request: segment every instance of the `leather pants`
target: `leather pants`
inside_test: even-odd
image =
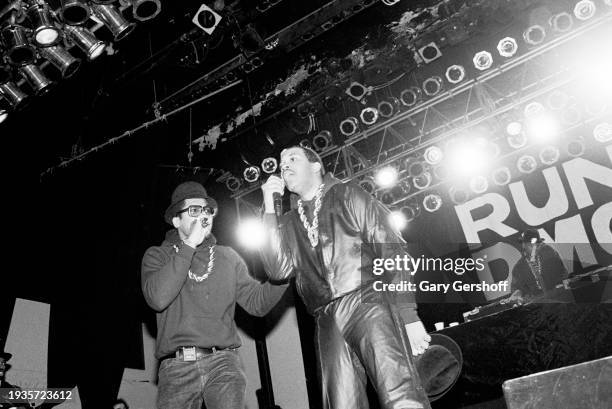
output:
[[[382,409],[430,408],[429,402],[412,361],[402,322],[392,305],[380,301],[379,295],[357,290],[333,301],[316,311],[316,343],[319,365],[319,375],[322,386],[324,409],[365,409],[369,407],[366,391],[368,376],[377,392]]]

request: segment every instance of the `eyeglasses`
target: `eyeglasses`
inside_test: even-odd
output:
[[[206,216],[213,216],[216,214],[216,210],[214,207],[206,206],[195,205],[191,205],[186,208],[181,210],[177,212],[177,215],[182,213],[187,212],[190,217],[197,217],[203,214]]]

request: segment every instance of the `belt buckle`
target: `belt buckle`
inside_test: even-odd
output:
[[[192,347],[182,347],[183,355],[183,361],[189,362],[190,361],[196,361],[197,359],[196,349],[193,345]]]

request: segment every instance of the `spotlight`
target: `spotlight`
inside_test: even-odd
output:
[[[206,5],[202,4],[194,16],[192,20],[193,23],[209,35],[212,34],[220,22],[222,18],[220,15]]]
[[[583,21],[587,20],[591,18],[595,15],[596,10],[596,6],[592,0],[581,0],[574,6],[574,14],[576,18]]]
[[[500,55],[500,56],[504,57],[509,58],[515,55],[518,49],[518,45],[515,39],[511,37],[505,37],[498,42],[497,49]]]
[[[299,143],[300,146],[304,148],[314,149],[313,146],[312,142],[308,139],[302,139]]]
[[[449,176],[449,170],[447,166],[443,164],[434,167],[433,170],[433,174],[438,180],[442,181],[446,180]]]
[[[412,87],[411,88],[403,90],[400,95],[400,101],[404,106],[411,107],[421,100],[422,96],[422,93],[419,87]]]
[[[580,122],[582,117],[581,111],[579,109],[576,105],[571,105],[573,106],[569,106],[562,110],[561,119],[563,124],[569,126],[574,125]]]
[[[419,160],[414,160],[409,163],[407,163],[407,167],[406,167],[408,175],[408,176],[413,178],[418,177],[424,174],[427,168],[426,164],[423,162]]]
[[[358,125],[359,123],[357,118],[353,117],[350,117],[343,120],[340,125],[340,130],[343,135],[347,137],[349,137],[355,134],[358,130]]]
[[[455,84],[459,83],[460,82],[464,79],[466,74],[465,69],[463,66],[454,64],[448,67],[445,74],[446,78],[450,83]]]
[[[430,146],[425,150],[424,155],[424,160],[430,165],[435,165],[441,162],[443,158],[443,151],[437,146]]]
[[[486,145],[485,149],[487,153],[487,155],[491,158],[496,158],[500,156],[501,150],[501,149],[497,143],[493,142],[488,142]]]
[[[319,152],[323,151],[329,148],[332,144],[332,135],[330,131],[324,130],[314,136],[313,141],[313,145],[315,150]]]
[[[44,4],[34,4],[27,10],[27,14],[34,28],[32,35],[36,44],[41,47],[48,47],[57,44],[61,38],[59,29],[55,25],[47,4],[43,3]]]
[[[17,109],[27,99],[27,95],[13,82],[6,82],[1,84],[0,85],[0,93],[8,102],[12,109]]]
[[[392,204],[396,199],[392,191],[388,190],[383,192],[380,195],[380,201],[384,204],[388,206]]]
[[[430,43],[418,49],[419,54],[425,63],[429,63],[429,62],[433,61],[442,56],[442,54],[435,42],[430,42]]]
[[[367,177],[359,181],[359,186],[367,192],[367,193],[372,194],[375,192],[376,188],[374,182],[371,177]]]
[[[384,118],[388,118],[392,117],[398,113],[400,109],[399,107],[400,101],[396,98],[392,97],[382,101],[378,104],[377,108],[379,115]]]
[[[258,180],[260,176],[260,171],[258,167],[256,166],[249,166],[244,170],[243,175],[244,178],[247,182],[252,183]]]
[[[527,139],[525,135],[521,133],[520,134],[514,135],[510,135],[507,137],[507,141],[508,145],[514,149],[519,149],[527,145]]]
[[[441,77],[437,76],[432,77],[428,78],[423,82],[422,86],[424,91],[426,95],[430,96],[434,96],[438,94],[442,89],[443,83]]]
[[[9,25],[3,29],[0,33],[4,47],[7,53],[6,56],[11,64],[18,65],[22,65],[32,63],[36,58],[35,50],[28,42],[26,28],[16,25]]]
[[[495,169],[492,174],[492,179],[495,184],[499,186],[501,186],[505,185],[509,183],[511,179],[511,173],[509,168],[505,167],[500,167],[502,168]]]
[[[48,92],[52,88],[53,82],[47,78],[37,66],[33,64],[27,64],[19,68],[19,72],[32,88],[36,95],[42,95]]]
[[[440,196],[436,194],[428,194],[423,200],[423,207],[429,212],[434,212],[440,209],[440,208],[442,204],[442,200]]]
[[[507,124],[506,129],[506,133],[511,136],[515,136],[521,134],[522,130],[522,125],[521,123],[516,121],[512,121]]]
[[[486,143],[480,141],[479,138],[459,138],[461,139],[452,140],[448,142],[445,151],[445,155],[448,159],[446,161],[450,168],[450,170],[453,174],[466,176],[476,174],[481,172],[489,166],[492,158],[488,155]]]
[[[408,221],[404,213],[398,210],[397,210],[390,212],[388,216],[388,221],[392,228],[399,232],[400,231],[404,229],[407,225]]]
[[[470,196],[469,191],[466,190],[466,189],[455,186],[452,186],[449,190],[448,194],[451,200],[454,204],[459,205],[464,203],[468,201]]]
[[[526,133],[530,139],[538,143],[547,143],[557,138],[561,132],[561,126],[555,117],[546,113],[529,118],[526,123]]]
[[[61,2],[60,15],[62,21],[69,25],[78,25],[82,24],[89,19],[91,12],[86,0],[64,0]]]
[[[551,165],[557,162],[559,158],[560,154],[559,150],[557,147],[549,145],[543,148],[539,153],[540,162],[546,165]]]
[[[523,37],[526,43],[532,45],[537,45],[543,42],[545,38],[546,34],[545,28],[539,25],[534,25],[526,29],[523,33]]]
[[[230,176],[226,179],[225,183],[227,188],[232,192],[234,192],[240,189],[241,185],[241,180],[234,176]]]
[[[545,108],[541,103],[537,102],[532,102],[528,104],[527,104],[524,109],[524,113],[525,117],[530,118],[537,116],[545,112]]]
[[[61,46],[52,46],[41,49],[41,55],[55,66],[62,74],[62,78],[68,78],[75,74],[80,67],[81,61],[73,56]]]
[[[413,184],[417,189],[422,190],[427,188],[431,185],[432,179],[431,175],[429,172],[425,172],[413,178]]]
[[[378,119],[379,114],[377,109],[372,107],[367,107],[362,110],[360,114],[360,118],[363,123],[367,125],[371,125],[375,123]]]
[[[531,173],[536,170],[537,167],[537,163],[534,157],[530,155],[522,155],[517,161],[517,165],[516,163],[518,170],[522,173],[527,174]]]
[[[547,104],[550,109],[555,110],[560,110],[566,107],[569,100],[569,96],[565,93],[559,90],[555,90],[550,93],[547,97]]]
[[[603,143],[607,142],[612,141],[612,124],[604,122],[595,126],[593,130],[593,135],[596,141]]]
[[[348,87],[345,92],[349,96],[357,101],[361,101],[364,97],[369,91],[370,90],[358,82],[353,81]]]
[[[5,110],[1,108],[0,109],[0,123],[2,123],[6,120],[8,116],[8,112]]]
[[[577,138],[570,140],[566,145],[566,151],[569,156],[573,157],[577,157],[581,156],[584,152],[585,148],[582,138]]]
[[[393,187],[397,183],[398,179],[398,171],[395,167],[391,166],[386,166],[379,169],[375,174],[375,182],[380,188],[385,189]]]
[[[486,51],[481,51],[477,53],[476,53],[474,57],[473,58],[474,67],[481,71],[489,69],[492,66],[493,62],[493,58],[490,52]]]
[[[92,11],[112,33],[115,41],[119,41],[125,38],[133,31],[136,26],[132,23],[129,23],[114,6],[110,5],[96,4],[91,4]]]
[[[573,25],[573,18],[569,13],[565,12],[560,13],[555,15],[550,18],[550,24],[555,32],[562,33],[566,32],[572,29]]]
[[[242,220],[237,229],[237,238],[240,244],[244,247],[251,250],[255,250],[260,248],[264,245],[266,236],[266,230],[261,220],[254,218]]]
[[[488,188],[488,182],[487,178],[481,175],[472,178],[469,183],[470,187],[470,188],[473,192],[477,194],[481,194],[485,192]]]
[[[141,21],[146,21],[155,17],[161,12],[161,4],[159,0],[127,0],[128,4],[132,4],[132,13],[135,19]]]
[[[607,111],[609,107],[609,103],[604,95],[596,95],[587,101],[585,105],[585,110],[588,115],[595,117],[602,115]]]
[[[265,173],[270,174],[275,173],[278,167],[278,164],[276,159],[272,157],[268,157],[263,160],[261,164],[261,168]]]
[[[406,220],[408,222],[415,220],[420,214],[421,210],[421,207],[418,202],[414,201],[416,202],[411,202],[407,205],[401,207],[400,210],[403,213]]]
[[[71,40],[86,54],[87,58],[91,61],[99,57],[104,51],[107,45],[103,41],[98,39],[91,31],[83,27],[66,25],[64,29],[68,34]]]

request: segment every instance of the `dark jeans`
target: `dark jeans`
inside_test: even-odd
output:
[[[237,350],[222,350],[206,356],[197,361],[186,362],[173,358],[163,360],[160,365],[159,372],[157,409],[200,409],[204,401],[207,409],[243,409],[245,405],[246,378],[241,360]]]
[[[409,354],[409,349],[406,345],[407,339],[403,337],[404,329],[400,319],[391,305],[371,299],[366,291],[354,291],[328,304],[316,313],[316,339],[324,409],[365,409],[369,408],[366,390],[367,378],[369,378],[377,392],[381,408],[385,409],[430,408],[430,404]]]

